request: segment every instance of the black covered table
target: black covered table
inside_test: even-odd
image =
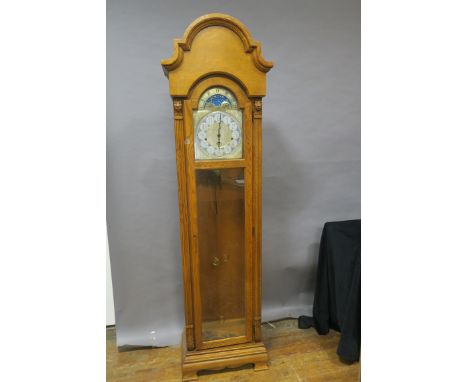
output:
[[[320,335],[328,334],[330,328],[341,332],[341,336],[337,351],[338,355],[345,361],[352,362],[359,360],[360,352],[360,284],[361,220],[350,220],[338,222],[329,222],[324,225],[321,239],[318,266],[317,282],[313,307],[313,317],[303,316],[299,317],[299,327],[303,329],[313,326]]]

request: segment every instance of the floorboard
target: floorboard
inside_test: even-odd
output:
[[[263,341],[268,350],[270,361],[268,370],[254,372],[252,366],[248,365],[234,369],[227,369],[223,371],[203,371],[199,373],[199,382],[288,382],[292,381],[309,382],[357,382],[359,377],[359,363],[347,364],[340,361],[336,353],[340,334],[332,330],[327,336],[319,336],[313,328],[304,330],[297,328],[297,320],[289,319],[271,323],[276,327],[266,324],[262,325]],[[107,382],[177,382],[181,381],[180,352],[180,347],[172,347],[118,352],[116,347],[115,328],[107,328]]]

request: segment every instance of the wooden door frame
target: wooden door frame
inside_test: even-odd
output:
[[[188,225],[190,249],[190,259],[191,289],[193,293],[193,315],[194,341],[196,349],[205,349],[249,342],[253,341],[254,290],[254,264],[255,246],[253,240],[253,229],[254,215],[253,202],[255,198],[253,194],[253,133],[252,105],[244,90],[237,82],[221,74],[213,74],[194,84],[188,98],[184,100],[184,135],[186,178],[187,186],[188,218]],[[200,283],[200,264],[198,252],[197,200],[195,174],[196,170],[203,169],[235,168],[243,168],[245,185],[244,189],[245,249],[245,294],[244,298],[245,310],[245,336],[233,337],[219,340],[203,341],[202,334],[202,305]],[[237,98],[238,106],[243,112],[243,159],[228,159],[195,161],[194,148],[194,138],[193,111],[198,109],[199,99],[205,91],[214,86],[224,87],[232,92]]]

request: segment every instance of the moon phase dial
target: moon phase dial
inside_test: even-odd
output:
[[[238,108],[236,99],[231,92],[226,89],[222,87],[213,87],[205,92],[200,99],[198,105],[198,110],[213,110],[217,108],[232,109],[236,109]]]

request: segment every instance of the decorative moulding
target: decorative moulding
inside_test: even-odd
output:
[[[185,31],[182,39],[175,39],[174,44],[173,55],[168,59],[162,60],[161,64],[164,70],[165,75],[168,76],[168,72],[175,70],[181,65],[184,57],[184,52],[190,51],[192,43],[197,34],[204,29],[211,26],[223,26],[231,30],[238,35],[243,44],[246,53],[251,53],[253,61],[257,69],[265,73],[273,67],[273,63],[268,61],[263,58],[261,50],[261,43],[253,40],[248,30],[240,21],[233,17],[225,14],[217,13],[212,13],[200,17],[190,24]]]

